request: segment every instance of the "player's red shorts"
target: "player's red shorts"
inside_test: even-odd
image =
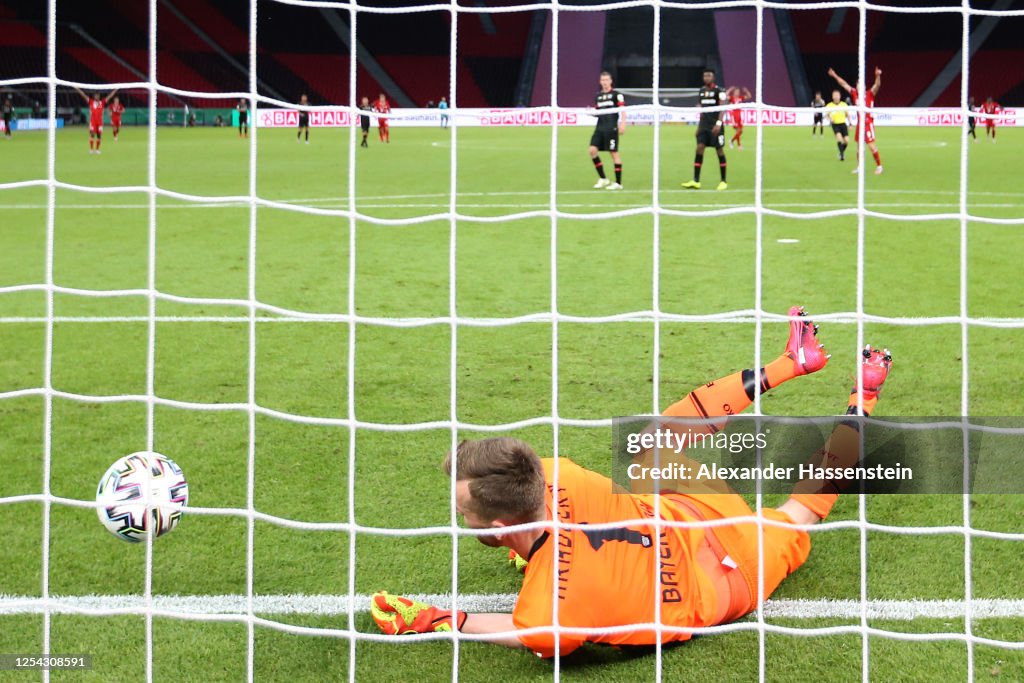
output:
[[[103,127],[102,123],[98,124],[90,123],[89,130],[90,134],[102,134],[103,130]]]
[[[122,121],[120,117],[111,117],[111,123],[113,127],[121,127]]]
[[[871,143],[875,142],[875,132],[873,120],[867,120],[864,125],[864,143]],[[855,139],[860,142],[859,131],[859,125],[855,131]]]

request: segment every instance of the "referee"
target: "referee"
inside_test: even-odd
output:
[[[612,88],[613,80],[610,72],[602,71],[599,78],[600,90],[595,97],[595,107],[597,111],[597,122],[590,141],[589,154],[599,177],[594,189],[622,190],[622,164],[619,149],[619,136],[625,133],[626,115],[624,110],[618,111],[619,107],[625,107],[624,96]],[[599,151],[609,151],[614,164],[615,182],[612,182],[606,177]]]
[[[825,105],[826,112],[829,116],[831,122],[831,126],[836,138],[840,161],[845,161],[845,152],[849,143],[849,135],[847,121],[847,103],[841,99],[841,94],[838,89],[834,89],[832,93],[832,100]]]

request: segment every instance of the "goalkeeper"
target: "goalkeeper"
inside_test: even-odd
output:
[[[655,503],[652,492],[614,493],[611,480],[559,457],[557,497],[552,490],[554,460],[539,458],[527,444],[510,437],[461,442],[456,457],[456,508],[470,528],[494,530],[477,538],[487,546],[511,548],[510,558],[527,560],[524,580],[512,614],[452,612],[380,591],[371,598],[371,614],[384,634],[402,634],[457,630],[472,634],[495,634],[487,641],[514,647],[525,647],[545,658],[555,655],[553,597],[556,593],[559,654],[568,654],[587,641],[616,645],[652,645],[659,635],[652,626],[623,626],[655,623],[655,586],[659,588],[662,625],[695,628],[732,622],[758,608],[758,525],[752,521],[708,527],[665,527],[656,543],[652,541],[652,523],[625,524],[626,520],[652,519]],[[762,393],[788,380],[820,370],[830,359],[816,337],[817,328],[798,307],[790,308],[791,330],[785,353],[758,372],[744,370],[702,386],[668,408],[663,415],[717,420],[704,431],[717,431],[729,416],[752,404],[757,381]],[[781,507],[759,511],[763,519],[782,524],[763,526],[763,593],[766,598],[807,559],[810,549],[810,534],[790,524],[811,525],[827,517],[838,496],[834,483],[804,480]],[[755,516],[743,498],[736,493],[680,493],[667,490],[662,481],[660,511],[662,520],[689,522]],[[891,356],[868,346],[863,353],[863,391],[851,393],[846,414],[872,413],[891,366]],[[845,467],[855,464],[859,456],[859,436],[854,422],[837,425],[825,447],[815,454],[817,464]],[[556,539],[551,528],[508,529],[520,524],[553,521],[556,515],[560,523],[602,525],[625,523],[617,529],[560,528]],[[688,640],[691,633],[663,630],[661,642]],[[592,634],[579,629],[619,627],[614,633]],[[449,453],[443,465],[450,475],[453,457]]]

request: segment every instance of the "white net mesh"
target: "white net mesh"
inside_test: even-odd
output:
[[[802,220],[853,215],[857,223],[856,310],[818,313],[818,322],[856,326],[856,348],[864,347],[866,323],[909,326],[960,325],[961,412],[969,416],[969,339],[972,328],[1024,328],[1023,318],[971,317],[968,311],[968,234],[971,223],[1022,225],[1024,219],[971,215],[968,206],[968,137],[961,136],[958,211],[896,215],[866,208],[864,172],[858,175],[855,206],[796,214],[764,206],[765,142],[761,113],[780,109],[765,103],[763,57],[764,15],[784,3],[730,1],[699,4],[702,9],[754,8],[757,19],[754,101],[746,106],[757,111],[753,204],[748,206],[706,210],[671,208],[662,204],[662,115],[692,116],[695,111],[682,105],[693,92],[659,89],[661,17],[666,8],[678,10],[679,4],[647,1],[588,6],[552,5],[493,7],[445,4],[407,8],[296,0],[278,2],[310,8],[328,7],[348,13],[350,34],[348,111],[354,114],[357,103],[357,26],[366,13],[439,10],[450,13],[449,101],[452,107],[449,190],[445,211],[406,219],[386,219],[360,213],[357,197],[357,129],[350,126],[348,140],[348,182],[340,208],[325,208],[267,199],[257,188],[259,125],[253,125],[249,140],[248,193],[236,197],[206,197],[174,191],[158,186],[157,94],[163,91],[199,99],[209,94],[176,90],[161,84],[157,66],[157,0],[149,0],[149,81],[109,86],[149,90],[148,174],[144,185],[89,187],[57,180],[56,88],[77,85],[57,78],[57,0],[49,0],[48,74],[0,82],[5,86],[35,84],[47,86],[49,120],[47,178],[0,185],[0,190],[40,186],[47,191],[45,281],[0,288],[0,294],[38,290],[46,295],[46,318],[4,318],[2,325],[45,322],[45,365],[43,386],[1,393],[0,400],[40,395],[45,402],[42,492],[0,498],[2,504],[36,501],[43,505],[41,598],[0,598],[0,613],[32,611],[43,614],[43,651],[50,651],[51,614],[145,615],[147,680],[153,680],[153,617],[246,624],[247,628],[247,677],[255,678],[256,628],[349,640],[349,678],[355,681],[357,642],[390,638],[356,629],[357,614],[366,608],[367,596],[357,594],[357,536],[450,535],[452,542],[450,595],[426,595],[421,598],[453,609],[509,611],[513,595],[462,595],[457,571],[459,538],[472,532],[459,528],[452,480],[449,525],[411,530],[360,526],[356,520],[356,447],[358,431],[449,430],[453,450],[463,431],[499,433],[535,426],[551,426],[553,453],[559,453],[559,427],[610,428],[611,420],[559,415],[559,329],[561,323],[653,323],[651,412],[661,411],[661,326],[665,323],[718,323],[754,326],[754,367],[760,367],[763,326],[788,322],[763,308],[764,218],[771,216]],[[489,217],[460,212],[458,161],[461,118],[480,114],[459,109],[459,23],[475,13],[549,10],[553,45],[560,45],[560,18],[566,12],[597,12],[636,6],[653,8],[653,84],[634,92],[654,125],[653,198],[649,206],[580,215],[559,207],[559,126],[551,126],[548,207]],[[50,489],[54,399],[93,403],[136,402],[146,406],[147,449],[154,448],[154,412],[158,405],[193,411],[235,411],[248,415],[247,494],[245,508],[190,508],[188,514],[243,517],[247,524],[246,595],[179,597],[153,595],[153,540],[147,541],[143,597],[96,598],[50,595],[52,506],[93,507],[93,501],[56,497]],[[765,644],[770,633],[812,637],[842,634],[862,636],[862,680],[871,679],[871,635],[904,640],[960,641],[966,644],[968,680],[975,677],[974,646],[978,644],[1021,650],[1024,643],[975,636],[973,622],[979,616],[1024,617],[1024,600],[972,599],[972,540],[982,538],[1020,544],[1024,533],[993,532],[972,527],[970,495],[964,495],[962,524],[924,527],[890,526],[871,522],[862,496],[857,520],[826,522],[814,528],[816,534],[849,528],[858,531],[860,547],[860,601],[764,601],[751,620],[703,629],[687,629],[660,623],[661,602],[655,601],[656,622],[648,626],[661,632],[721,633],[756,630],[758,637],[758,680],[771,678]],[[875,315],[865,311],[865,223],[870,217],[899,221],[958,220],[960,226],[959,315],[915,319]],[[148,195],[148,281],[146,289],[97,291],[61,286],[54,281],[54,225],[57,190],[112,194],[142,192]],[[754,289],[750,308],[709,315],[684,315],[661,311],[661,221],[665,216],[709,218],[752,213],[755,223]],[[652,309],[605,316],[578,316],[559,313],[559,223],[567,218],[593,220],[650,215],[653,226]],[[446,420],[389,424],[360,420],[356,413],[356,334],[358,326],[411,327],[446,326],[450,334],[450,412]],[[260,512],[255,503],[256,422],[259,417],[311,425],[345,427],[348,431],[348,521],[341,523],[305,522]],[[56,316],[53,297],[64,294],[86,297],[142,296],[149,302],[146,316],[91,318],[95,321],[147,321],[146,392],[142,395],[91,395],[60,390],[52,381],[54,324],[86,319]],[[456,290],[459,230],[475,223],[510,222],[534,216],[550,219],[550,308],[523,316],[476,318],[458,315]],[[504,327],[538,323],[551,326],[550,412],[505,424],[473,424],[458,418],[459,331],[475,327]],[[257,299],[257,243],[260,212],[263,207],[348,220],[348,287],[345,313],[309,313],[273,305]],[[241,205],[249,208],[248,295],[245,299],[184,297],[156,289],[158,202],[161,197],[201,204]],[[439,220],[448,221],[449,295],[447,317],[401,318],[365,316],[357,313],[357,238],[360,224],[409,225]],[[314,417],[266,407],[256,402],[257,326],[285,322],[330,322],[348,327],[346,418]],[[247,400],[239,403],[201,403],[157,396],[154,386],[157,321],[248,323]],[[950,602],[879,601],[868,598],[868,532],[913,535],[958,534],[964,538],[964,599]],[[348,533],[348,593],[316,596],[254,595],[254,534],[257,521],[297,530]],[[793,4],[791,10],[849,7],[859,13],[859,73],[866,73],[865,44],[868,11],[952,13],[962,17],[961,111],[967,111],[970,18],[998,13],[968,5],[924,8],[877,6],[861,2]],[[250,0],[248,91],[218,94],[221,98],[248,98],[254,121],[261,107],[294,107],[261,94],[257,85],[260,1]],[[919,617],[964,619],[963,633],[913,633],[890,631],[871,626],[871,619]],[[157,316],[158,302],[247,308],[247,315]],[[315,628],[282,623],[269,615],[306,612],[347,615],[346,629]],[[793,629],[768,622],[772,617],[813,615],[858,619],[855,625]],[[459,677],[460,641],[483,639],[469,634],[429,634],[402,642],[452,639],[453,678]],[[548,112],[579,112],[559,105],[559,60],[565,57],[553,49],[549,76],[552,97]],[[656,678],[661,681],[663,655],[659,644],[655,655]],[[593,634],[636,629],[634,624],[615,629],[589,629]],[[754,413],[761,416],[761,396],[755,393]],[[1024,11],[999,11],[1000,16],[1024,16]],[[655,536],[664,523],[656,516]]]

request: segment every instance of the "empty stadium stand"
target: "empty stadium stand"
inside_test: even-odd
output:
[[[257,18],[256,82],[261,94],[291,102],[305,92],[314,106],[349,103],[352,50],[358,49],[355,97],[386,92],[394,99],[422,106],[450,93],[451,12],[443,11],[396,13],[372,11],[415,0],[377,0],[358,14],[353,47],[349,12],[261,1]],[[159,106],[178,106],[189,99],[193,106],[231,106],[234,100],[219,94],[249,90],[249,3],[236,0],[157,0],[157,78],[162,85],[211,95],[199,98],[160,94]],[[513,106],[516,100],[543,104],[550,86],[550,22],[546,9],[505,12],[472,11],[458,14],[456,75],[459,106]],[[908,106],[926,97],[930,104],[946,106],[959,103],[959,76],[950,80],[949,64],[958,56],[962,34],[959,13],[909,14],[871,11],[867,18],[867,67],[882,66],[886,72],[880,105]],[[100,86],[111,82],[142,81],[149,79],[149,2],[57,0],[57,77]],[[586,104],[598,64],[616,69],[619,85],[650,86],[652,13],[649,7],[595,13],[565,12],[560,50],[559,94],[562,104]],[[856,8],[786,10],[797,47],[786,55],[791,69],[802,64],[810,88],[831,89],[825,70],[832,65],[849,80],[856,79],[859,20]],[[662,86],[694,86],[700,79],[693,74],[708,64],[726,68],[729,28],[712,9],[665,9],[662,13]],[[1024,18],[1003,19],[984,33],[984,48],[971,56],[970,92],[978,99],[990,95],[1009,105],[1024,99],[1024,74],[1005,65],[1024,63]],[[0,77],[46,76],[46,4],[34,0],[7,0],[0,8]],[[786,79],[784,60],[764,66],[773,83]],[[466,7],[482,10],[507,3],[502,0],[475,0]],[[146,90],[123,93],[129,105],[145,104]],[[574,44],[574,33],[590,36],[584,45]],[[62,90],[62,101],[72,104],[76,96]]]

